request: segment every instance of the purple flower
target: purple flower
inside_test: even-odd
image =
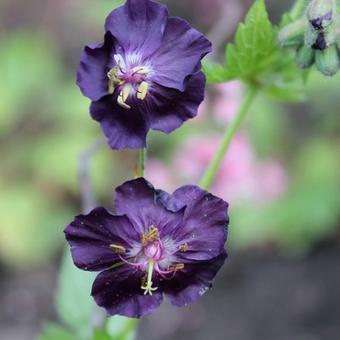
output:
[[[194,301],[201,296],[209,289],[216,274],[223,264],[227,256],[224,246],[227,238],[228,215],[226,202],[195,186],[185,186],[178,189],[171,195],[163,191],[156,190],[145,179],[141,178],[124,183],[116,189],[116,198],[115,202],[116,214],[112,214],[103,208],[97,208],[87,215],[80,215],[64,230],[70,246],[75,265],[83,270],[100,271],[93,284],[92,295],[98,305],[104,307],[109,315],[117,314],[132,317],[138,317],[151,313],[160,305],[164,294],[168,297],[171,303],[177,306],[184,306]]]
[[[113,149],[136,148],[146,147],[146,136],[150,128],[168,133],[181,126],[183,122],[196,116],[198,107],[204,98],[205,78],[201,70],[201,59],[211,51],[211,44],[201,33],[194,29],[185,21],[176,17],[169,17],[166,6],[147,0],[127,0],[125,5],[111,12],[106,21],[104,43],[86,46],[81,56],[81,60],[77,75],[77,82],[83,94],[93,100],[90,109],[92,117],[100,123],[110,145]]]

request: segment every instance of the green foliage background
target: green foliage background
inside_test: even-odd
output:
[[[63,228],[81,210],[77,175],[77,164],[80,154],[101,135],[100,127],[88,117],[88,101],[80,93],[75,84],[75,70],[81,48],[87,43],[101,39],[103,22],[107,13],[123,1],[97,1],[95,7],[90,0],[76,5],[63,20],[68,30],[61,41],[55,31],[33,24],[0,31],[0,184],[0,261],[11,270],[34,268],[40,264],[51,263],[62,251],[64,245]],[[281,160],[288,169],[289,185],[285,194],[279,201],[265,203],[251,202],[231,210],[230,246],[235,249],[246,249],[273,243],[288,254],[303,254],[320,241],[334,237],[339,233],[340,182],[339,159],[340,141],[339,98],[340,74],[332,78],[325,78],[314,70],[304,75],[296,67],[291,54],[280,49],[276,41],[277,27],[271,24],[266,13],[264,1],[258,0],[237,30],[234,43],[228,44],[221,64],[206,62],[204,68],[210,83],[242,79],[246,85],[261,87],[261,92],[243,127],[250,135],[258,158],[273,157]],[[69,256],[65,254],[57,298],[57,310],[64,327],[54,324],[46,324],[39,340],[84,338],[88,336],[98,340],[105,340],[113,336],[117,339],[133,338],[133,324],[114,317],[108,327],[108,334],[98,330],[92,335],[88,322],[95,308],[91,299],[85,303],[83,297],[89,294],[92,276],[77,270],[70,262]],[[113,187],[132,177],[136,156],[135,152],[112,152],[104,146],[93,158],[91,175],[98,201],[110,208]],[[224,128],[212,121],[207,125],[199,122],[189,122],[181,129],[169,136],[152,132],[150,139],[150,155],[170,164],[175,151],[192,135],[222,132]],[[0,24],[6,20],[1,15],[0,3]],[[79,303],[83,307],[79,315]],[[76,40],[71,34],[75,30]]]

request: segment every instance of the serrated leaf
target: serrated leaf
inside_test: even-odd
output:
[[[208,61],[203,61],[203,70],[207,78],[207,82],[210,83],[220,83],[232,79],[232,75],[229,75],[224,66],[221,65],[216,63],[212,63]]]
[[[265,5],[264,0],[256,0],[246,16],[244,23],[240,23],[236,32],[235,38],[235,42],[226,46],[225,65],[212,64],[205,61],[204,67],[204,71],[207,77],[208,83],[219,83],[238,78],[251,83],[260,73],[268,68],[273,61],[273,57],[279,48],[276,39],[277,32],[269,20],[267,11]]]
[[[234,43],[227,45],[226,49],[225,64],[222,65],[205,62],[204,69],[208,83],[221,83],[229,81],[233,79],[239,79],[250,85],[254,85],[268,94],[274,99],[279,100],[291,101],[302,100],[304,97],[304,92],[303,71],[297,68],[294,61],[295,56],[280,47],[277,41],[278,28],[273,26],[269,19],[264,0],[256,0],[246,16],[244,23],[239,24],[235,37]],[[299,5],[293,9],[293,12],[300,12],[302,7],[300,2]]]
[[[276,41],[276,31],[269,20],[267,11],[265,5],[264,0],[257,0],[251,8],[246,17],[245,22],[240,24],[237,30],[235,38],[235,43],[227,46],[226,55],[226,70],[236,78],[247,80],[253,79],[264,70],[272,63],[273,55],[278,50],[278,45]]]

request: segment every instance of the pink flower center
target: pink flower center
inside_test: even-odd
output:
[[[145,246],[143,250],[146,257],[155,261],[156,262],[160,260],[161,260],[163,253],[163,247],[161,242],[160,240],[148,244]]]
[[[131,109],[131,106],[127,102],[129,96],[134,96],[138,99],[142,101],[145,99],[148,93],[150,84],[147,79],[148,74],[153,70],[147,65],[139,65],[136,59],[137,58],[129,57],[135,60],[126,61],[122,56],[117,54],[114,57],[116,64],[107,74],[108,80],[108,90],[110,94],[114,93],[117,88],[119,93],[117,100],[118,104],[122,107],[126,109]]]

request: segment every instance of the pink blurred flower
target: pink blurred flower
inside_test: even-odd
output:
[[[156,188],[160,188],[163,190],[171,192],[176,188],[176,182],[172,173],[171,169],[162,162],[158,160],[154,159],[147,160],[145,171],[145,176]]]
[[[225,158],[211,190],[213,193],[237,204],[237,202],[250,201],[264,202],[270,200],[276,199],[284,192],[287,182],[286,173],[284,167],[276,160],[264,161],[257,159],[249,141],[245,135],[239,134],[233,141]],[[189,183],[197,183],[216,152],[220,142],[220,137],[215,135],[214,136],[192,137],[175,157],[173,162],[176,166],[177,172],[182,181]]]
[[[281,196],[285,192],[288,182],[287,174],[283,166],[276,160],[272,159],[273,160],[268,160],[259,165],[258,177],[261,178],[261,188],[264,196],[270,198],[274,198]]]
[[[273,159],[258,159],[247,135],[240,133],[235,137],[223,162],[211,190],[211,192],[231,202],[235,205],[247,202],[265,203],[279,198],[285,192],[288,182],[286,170],[282,164],[277,160]],[[164,189],[168,191],[172,191],[180,184],[197,184],[214,156],[219,146],[221,139],[221,135],[213,134],[215,135],[197,136],[192,136],[187,139],[185,145],[177,151],[173,157],[172,162],[168,165],[158,160],[149,159],[146,168],[146,178],[152,182],[156,187]]]
[[[217,96],[214,101],[214,115],[216,120],[221,123],[225,124],[231,121],[234,116],[238,110],[240,105],[240,102],[242,98],[242,92],[243,94],[242,86],[240,81],[232,81],[230,82],[216,85],[215,87],[217,91]]]

